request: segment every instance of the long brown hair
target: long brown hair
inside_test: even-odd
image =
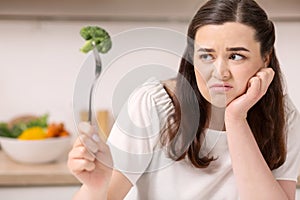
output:
[[[285,124],[284,103],[283,99],[282,76],[278,60],[276,56],[274,47],[275,37],[275,32],[273,23],[269,20],[264,10],[253,0],[210,0],[199,9],[192,20],[189,26],[187,36],[187,45],[186,50],[181,60],[179,71],[176,81],[176,88],[174,92],[173,99],[175,110],[174,114],[169,117],[167,128],[163,131],[161,139],[163,144],[167,144],[169,156],[173,159],[178,161],[187,157],[195,167],[200,168],[207,167],[215,158],[211,156],[200,154],[201,142],[205,127],[209,120],[209,111],[210,105],[199,92],[196,81],[193,64],[194,44],[195,34],[200,27],[211,24],[220,25],[229,22],[238,22],[250,26],[256,31],[255,40],[260,43],[260,51],[262,56],[270,55],[270,62],[268,67],[272,68],[275,72],[275,76],[266,93],[248,112],[247,120],[262,154],[270,169],[276,169],[284,163],[286,156],[285,136],[284,131]]]

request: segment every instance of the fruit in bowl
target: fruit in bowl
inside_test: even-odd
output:
[[[0,123],[0,143],[3,150],[9,157],[16,161],[26,163],[45,163],[54,161],[60,158],[68,151],[71,146],[71,138],[69,133],[65,129],[63,123],[54,123],[48,124],[47,120],[49,115],[44,115],[40,117],[30,116],[25,116],[19,117],[13,120],[8,123]]]

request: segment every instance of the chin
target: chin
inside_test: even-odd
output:
[[[218,96],[215,98],[209,99],[208,101],[214,106],[220,108],[226,108],[226,106],[230,103],[226,97],[227,96]]]
[[[227,105],[229,105],[225,102],[211,102],[212,105],[218,108],[226,108]]]

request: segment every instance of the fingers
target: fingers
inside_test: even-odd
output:
[[[268,88],[272,81],[275,73],[274,72],[271,68],[261,68],[256,74],[256,75],[249,80],[249,84],[247,92],[249,96],[251,96],[253,99],[258,100],[267,92]]]
[[[240,99],[244,101],[244,105],[243,108],[247,110],[248,110],[267,92],[268,88],[272,81],[274,76],[274,72],[273,69],[269,68],[262,68],[251,78],[250,79],[248,83],[248,88],[245,94],[244,98],[242,98]]]
[[[97,165],[93,162],[87,161],[89,160],[77,159],[71,159],[73,160],[69,160],[68,163],[69,167],[74,174],[76,174],[84,171],[88,171],[90,172],[94,170],[96,166]]]
[[[95,158],[94,154],[90,153],[84,146],[76,146],[78,147],[74,147],[69,153],[69,157],[71,158],[78,159],[85,159],[93,162],[94,160],[95,162]]]
[[[259,97],[261,88],[261,83],[260,79],[256,76],[252,77],[249,81],[248,89],[246,94],[249,96],[253,97],[254,99],[258,97]]]
[[[95,127],[91,126],[90,123],[86,122],[80,122],[78,125],[79,137],[81,141],[82,144],[91,152],[95,154],[99,151],[107,152],[108,145],[106,144],[105,140],[101,139]]]
[[[246,92],[235,99],[227,105],[226,112],[226,118],[240,118],[244,119],[247,117],[247,113],[250,108],[258,102],[267,91],[274,77],[274,72],[272,68],[261,68],[254,76],[250,78],[248,82],[248,86]]]
[[[113,163],[112,158],[109,147],[99,136],[95,128],[87,122],[82,122],[78,124],[79,136],[75,142],[72,149],[69,154],[68,164],[73,173],[77,174],[84,171],[91,171],[95,169],[98,165],[98,161],[103,164],[111,168]]]
[[[91,123],[85,122],[80,122],[78,125],[78,129],[80,134],[83,134],[91,137],[95,131],[91,125],[89,124]]]
[[[274,69],[268,68],[263,68],[256,73],[256,78],[257,76],[260,80],[260,95],[262,96],[267,92],[268,88],[272,81],[274,77],[275,73],[273,70]]]
[[[95,169],[95,165],[94,160],[95,162],[95,156],[92,154],[82,145],[80,140],[78,139],[77,139],[72,150],[69,153],[68,165],[72,172],[74,173],[78,173],[82,171],[91,171]]]
[[[100,145],[93,140],[92,138],[85,135],[81,135],[83,136],[80,136],[80,139],[82,143],[83,143],[86,148],[88,148],[89,151],[94,154],[99,151],[100,151]]]

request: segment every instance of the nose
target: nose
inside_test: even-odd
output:
[[[218,79],[224,81],[224,80],[228,80],[231,76],[231,74],[230,69],[227,62],[221,59],[219,59],[214,62],[214,67],[213,76]]]

